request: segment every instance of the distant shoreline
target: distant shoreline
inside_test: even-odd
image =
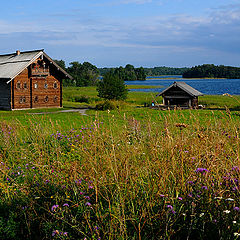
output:
[[[227,81],[227,78],[189,78],[175,77],[171,77],[168,75],[162,75],[160,76],[147,76],[146,80],[156,79],[161,80],[172,80],[170,79],[179,80],[177,79],[186,80],[193,80],[208,79],[206,80],[211,79],[226,79]],[[173,75],[176,76],[182,76],[180,75]],[[167,77],[164,77],[165,76]]]

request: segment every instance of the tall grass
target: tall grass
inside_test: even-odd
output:
[[[96,114],[94,120],[80,127],[71,128],[67,130],[54,122],[43,124],[29,121],[28,125],[1,122],[0,135],[0,190],[0,239],[7,239],[108,239],[233,239],[239,236],[239,164],[239,120],[233,117],[230,112],[221,112],[216,116],[213,111],[203,122],[199,111],[178,111],[160,112],[153,117],[147,112],[137,117],[132,114],[114,111],[106,113],[105,119]]]

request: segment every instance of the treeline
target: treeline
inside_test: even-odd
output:
[[[124,67],[112,68],[99,68],[99,69],[95,66],[88,62],[81,63],[74,61],[76,62],[71,62],[69,67],[66,67],[65,61],[61,60],[54,60],[57,64],[67,72],[73,77],[73,80],[67,79],[64,80],[63,83],[64,86],[76,86],[80,87],[85,86],[95,86],[99,80],[100,76],[104,76],[106,73],[111,72],[111,73],[116,75],[122,80],[146,80],[146,75],[143,67],[137,68],[136,68],[132,65],[128,64]]]
[[[184,73],[183,74],[183,78],[219,78],[236,79],[240,79],[240,68],[237,67],[225,66],[222,65],[216,66],[212,64],[203,64],[205,65],[201,65],[193,67]]]
[[[144,68],[145,72],[147,76],[152,76],[169,75],[183,75],[183,73],[184,73],[188,70],[190,69],[188,68],[179,68],[169,67],[161,66],[163,67],[146,68]]]
[[[97,67],[88,62],[85,62],[82,64],[78,62],[71,62],[69,67],[67,69],[65,63],[63,60],[54,60],[58,65],[69,73],[73,78],[73,80],[67,79],[64,80],[63,83],[64,86],[76,86],[80,87],[85,86],[95,86],[97,83],[99,79],[99,71]]]
[[[128,64],[124,67],[121,66],[117,68],[99,68],[100,75],[102,75],[102,76],[109,72],[110,72],[117,75],[121,80],[127,81],[142,80],[146,80],[146,75],[145,71],[143,67],[137,68],[130,64]]]

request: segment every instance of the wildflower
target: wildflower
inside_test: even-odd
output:
[[[90,200],[90,197],[89,196],[85,196],[85,199]]]
[[[59,231],[58,230],[54,230],[52,233],[52,236],[58,235],[59,233]]]
[[[240,233],[235,232],[234,235],[234,236],[239,237],[240,235]]]
[[[239,213],[240,208],[238,207],[234,207],[233,209],[234,211],[238,211]]]
[[[207,190],[207,186],[202,186],[202,190],[203,189]]]
[[[67,232],[63,232],[63,236],[67,236],[68,233]]]
[[[167,209],[168,207],[171,211],[173,208],[173,206],[171,205],[167,205]]]
[[[224,210],[223,212],[227,214],[231,213],[230,212],[230,210]]]
[[[53,212],[57,211],[55,210],[60,206],[58,205],[54,205],[51,207],[51,211]]]
[[[67,203],[63,204],[63,207],[69,207],[69,205],[70,204]]]
[[[235,224],[238,222],[234,221],[231,223]]]
[[[235,200],[231,198],[227,198],[226,201],[233,201]]]
[[[99,227],[95,226],[94,227],[94,228],[96,231],[99,230]]]
[[[234,166],[232,169],[232,170],[239,171],[240,171],[240,168],[238,166]]]
[[[90,206],[93,205],[89,202],[86,202],[85,205],[86,206]]]
[[[88,186],[89,189],[93,189],[94,187],[91,185]]]
[[[199,215],[200,217],[204,216],[204,213],[202,213]]]
[[[166,196],[162,194],[158,195],[163,198]]]
[[[208,172],[210,171],[205,168],[197,168],[195,171],[195,172],[205,174],[207,172]]]
[[[183,198],[182,197],[178,197],[178,200],[183,200]]]

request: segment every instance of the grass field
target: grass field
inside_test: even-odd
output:
[[[238,111],[239,96],[202,96],[199,103],[207,106],[204,110],[183,110],[161,111],[142,107],[146,103],[151,103],[152,100],[161,102],[161,98],[156,99],[153,93],[130,92],[127,101],[119,104],[119,109],[108,111],[87,110],[87,117],[75,112],[35,115],[31,113],[43,111],[50,112],[59,110],[48,109],[6,112],[0,111],[0,239],[238,239],[240,234],[240,197],[239,193],[240,165],[240,142],[239,137],[240,115]],[[87,88],[64,88],[64,107],[95,106],[100,100],[94,87]],[[74,102],[76,97],[86,102]]]

